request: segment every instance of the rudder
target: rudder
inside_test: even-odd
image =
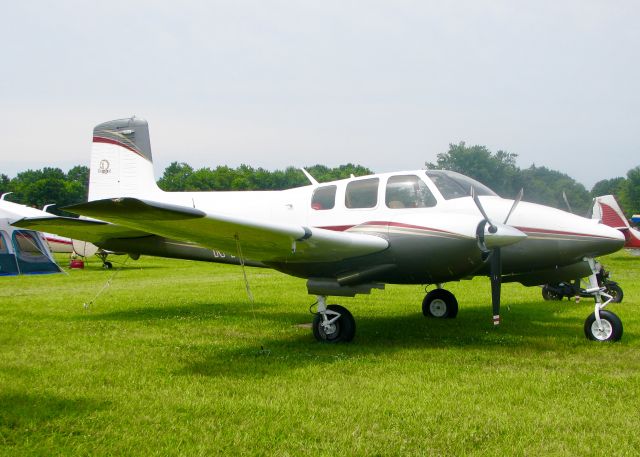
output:
[[[146,120],[133,117],[105,122],[96,126],[93,131],[88,200],[91,201],[105,198],[130,197],[147,197],[161,192],[156,183],[154,176],[148,124]]]

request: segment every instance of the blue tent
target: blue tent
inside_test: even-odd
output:
[[[55,262],[44,239],[42,237],[40,233],[30,230],[19,229],[10,225],[13,219],[0,214],[0,276],[27,274],[37,274],[58,273],[62,271]]]

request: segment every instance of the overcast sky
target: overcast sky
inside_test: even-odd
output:
[[[135,1],[34,1],[4,2],[0,15],[0,172],[11,176],[31,167],[88,165],[92,128],[103,121],[135,115],[148,119],[157,176],[173,161],[187,162],[194,167],[244,164],[271,169],[320,163],[333,166],[352,161],[380,172],[419,168],[459,141],[517,153],[519,166],[542,165],[567,173],[589,188],[598,180],[622,175],[640,163],[640,2],[636,1],[389,1]]]

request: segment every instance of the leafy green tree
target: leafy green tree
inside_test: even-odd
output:
[[[5,174],[0,174],[0,195],[11,191],[11,181],[9,177]]]
[[[258,190],[280,190],[302,186],[309,184],[308,180],[300,169],[289,167],[284,170],[269,171],[262,168],[256,169],[244,163],[235,169],[227,166],[219,166],[214,169],[204,167],[194,171],[192,167],[184,163],[173,162],[164,172],[157,184],[165,191],[206,191],[215,190],[219,191]],[[357,176],[371,174],[372,171],[359,165],[347,164],[332,169],[322,165],[314,165],[308,169],[317,181],[323,182],[346,178],[353,174]]]
[[[520,173],[525,193],[526,200],[532,202],[555,207],[564,210],[568,210],[567,206],[563,198],[563,191],[566,195],[568,200],[574,213],[585,216],[588,212],[591,205],[591,198],[590,194],[582,184],[578,183],[572,178],[567,175],[555,170],[551,170],[545,167],[537,167],[534,165]]]
[[[630,217],[634,214],[640,213],[640,165],[628,171],[625,185],[623,189],[620,202],[626,215]]]
[[[456,144],[450,144],[448,152],[438,154],[436,162],[427,164],[428,169],[442,169],[454,171],[464,174],[486,185],[503,197],[515,197],[519,191],[522,185],[519,173],[519,169],[516,165],[517,154],[500,150],[494,154],[485,147],[477,145],[469,147],[463,142]]]
[[[193,168],[185,163],[172,162],[164,171],[163,176],[159,179],[157,183],[160,188],[166,191],[182,191],[186,190],[186,182],[193,173]]]
[[[623,177],[617,177],[615,178],[602,180],[596,183],[593,187],[591,191],[591,196],[595,198],[596,197],[606,195],[614,195],[619,201],[626,185],[626,179]]]

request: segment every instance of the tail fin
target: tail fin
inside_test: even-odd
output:
[[[161,192],[156,183],[154,176],[148,124],[146,120],[133,117],[109,121],[98,125],[94,128],[91,158],[88,201],[106,198],[125,197],[123,196],[148,197]]]
[[[596,197],[594,201],[593,213],[592,218],[595,219],[600,219],[602,223],[611,227],[621,230],[628,229],[630,225],[615,198],[613,195],[606,195],[604,196]]]

